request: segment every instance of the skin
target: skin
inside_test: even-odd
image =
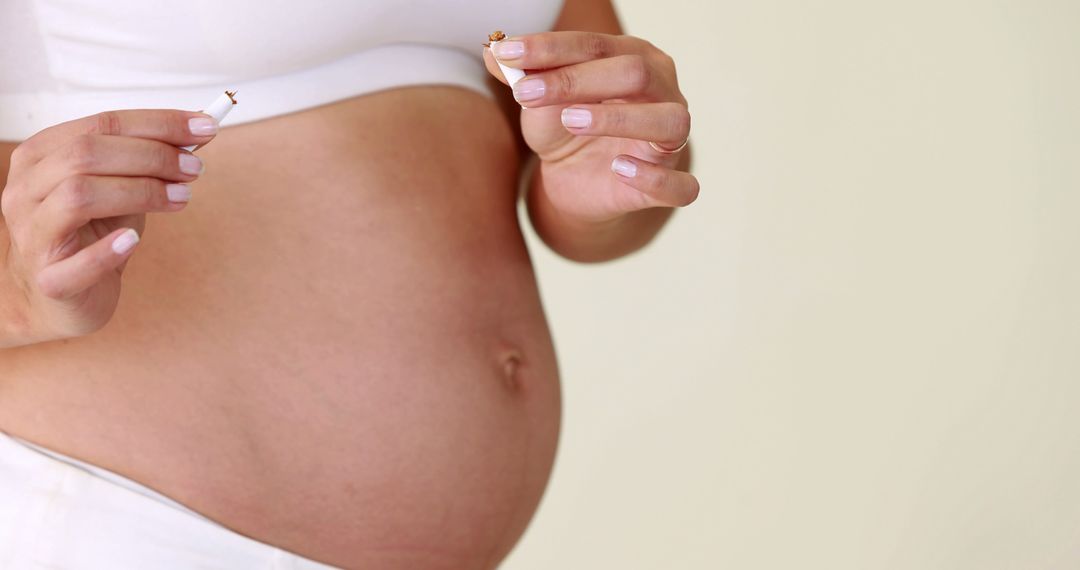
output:
[[[7,180],[2,197],[0,304],[0,429],[130,477],[247,536],[344,568],[494,568],[516,542],[536,509],[550,473],[558,438],[560,401],[557,365],[533,272],[515,213],[515,188],[522,160],[537,160],[526,197],[532,222],[549,246],[568,258],[591,262],[621,256],[648,243],[676,207],[692,202],[699,188],[685,170],[688,153],[664,155],[643,141],[678,146],[690,126],[670,59],[644,41],[621,36],[610,3],[581,0],[568,2],[556,28],[595,31],[522,35],[523,55],[502,62],[522,67],[549,85],[543,98],[501,105],[468,90],[431,86],[383,92],[227,129],[219,136],[190,134],[187,123],[201,114],[179,111],[124,111],[57,125],[19,144],[0,144],[0,172]],[[196,153],[205,169],[200,175],[181,172],[179,146],[212,142]],[[562,125],[564,107],[593,110],[592,126],[573,130]],[[133,250],[118,256],[109,246],[128,227],[142,236]],[[170,203],[164,187],[176,183],[190,184],[191,202]],[[638,176],[625,178],[609,168],[619,156],[636,164]],[[492,77],[502,75],[485,49]]]

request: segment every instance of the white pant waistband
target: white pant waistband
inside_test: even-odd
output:
[[[128,478],[0,432],[0,570],[66,570],[203,569],[330,570],[334,568],[241,535]]]

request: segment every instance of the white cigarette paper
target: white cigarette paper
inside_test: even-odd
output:
[[[511,88],[521,79],[525,77],[526,73],[520,69],[509,67],[501,63],[495,55],[494,46],[500,42],[497,41],[489,41],[492,50],[492,54],[495,58],[498,65],[504,76]]]
[[[236,92],[225,91],[206,108],[200,112],[210,115],[219,126],[224,119],[236,104],[234,97]],[[196,149],[198,145],[190,145],[181,148],[185,150],[192,151]]]

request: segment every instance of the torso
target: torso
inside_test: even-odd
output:
[[[119,308],[105,328],[88,336],[0,351],[0,429],[139,481],[240,533],[320,561],[349,568],[492,568],[518,540],[539,501],[550,471],[558,437],[560,401],[556,363],[532,268],[516,217],[517,156],[511,129],[492,101],[474,92],[448,87],[420,87],[383,92],[226,129],[199,153],[208,166],[184,212],[149,215],[143,239],[126,268]],[[13,144],[2,144],[0,154],[5,162]]]

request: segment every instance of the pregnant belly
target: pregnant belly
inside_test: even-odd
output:
[[[490,568],[505,555],[525,529],[547,482],[559,432],[559,389],[555,359],[532,268],[517,222],[514,198],[517,163],[509,126],[489,100],[461,89],[428,87],[391,91],[226,130],[201,152],[208,168],[183,213],[150,216],[139,248],[127,267],[118,312],[106,327],[90,336],[0,351],[0,429],[126,475],[243,534],[321,561],[349,568]]]

